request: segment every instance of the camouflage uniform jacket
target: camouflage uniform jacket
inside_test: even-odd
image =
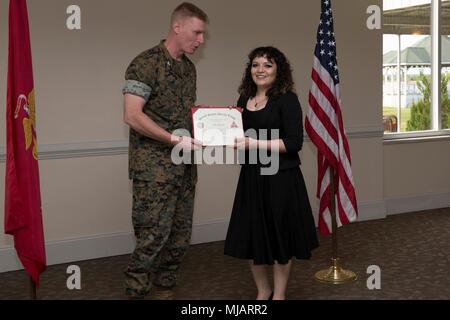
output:
[[[126,82],[123,92],[139,96],[147,100],[142,111],[161,127],[170,133],[177,129],[185,129],[192,133],[192,123],[190,115],[190,108],[196,102],[196,70],[194,65],[184,54],[180,61],[172,59],[162,40],[160,44],[140,54],[131,62],[126,71],[125,78]],[[129,178],[147,181],[154,181],[181,185],[186,169],[190,170],[191,183],[195,184],[197,178],[196,165],[173,165],[171,158],[172,146],[168,145],[145,136],[130,128],[129,147]]]

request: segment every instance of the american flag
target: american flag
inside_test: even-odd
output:
[[[319,215],[319,231],[325,235],[330,234],[332,230],[332,220],[330,212],[331,205],[330,168],[334,168],[334,181],[336,201],[336,218],[338,227],[355,221],[357,217],[357,205],[351,165],[350,151],[344,129],[340,105],[339,84],[340,80],[336,55],[336,43],[334,31],[332,10],[330,0],[322,0],[321,7],[321,15],[317,35],[317,43],[315,48],[314,63],[312,74],[312,86],[309,96],[309,106],[305,122],[305,128],[312,141],[317,146],[318,160],[318,175],[317,196],[320,200]]]

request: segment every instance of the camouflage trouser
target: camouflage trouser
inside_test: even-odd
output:
[[[132,219],[136,240],[136,247],[131,257],[131,261],[125,272],[125,283],[126,291],[129,296],[140,296],[148,294],[153,284],[158,286],[169,287],[176,285],[179,267],[189,245],[191,236],[194,197],[195,193],[195,186],[188,179],[184,179],[182,186],[178,186],[166,183],[133,180],[133,204]]]

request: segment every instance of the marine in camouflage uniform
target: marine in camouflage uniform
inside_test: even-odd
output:
[[[176,165],[172,163],[171,156],[172,146],[163,143],[143,135],[131,128],[129,148],[129,176],[133,181],[133,198],[132,219],[136,240],[136,247],[132,255],[130,263],[125,272],[125,281],[126,291],[129,296],[143,296],[148,294],[153,284],[164,287],[173,287],[176,283],[180,264],[190,242],[192,225],[193,205],[197,175],[196,166],[186,164]],[[161,127],[170,133],[177,129],[188,129],[192,134],[190,111],[196,100],[196,70],[194,65],[184,54],[180,60],[173,59],[162,41],[159,45],[138,55],[130,64],[126,72],[126,84],[122,92],[142,97],[146,102],[142,111]]]

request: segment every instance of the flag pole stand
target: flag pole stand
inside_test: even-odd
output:
[[[29,278],[30,282],[30,296],[31,300],[37,300],[37,291],[36,286],[34,282],[31,277]]]
[[[355,281],[357,277],[355,273],[349,270],[345,270],[341,267],[340,260],[338,257],[337,222],[336,217],[336,213],[334,185],[334,170],[331,166],[330,171],[330,182],[331,202],[331,206],[330,211],[332,219],[332,238],[333,256],[331,259],[331,266],[327,269],[319,271],[315,274],[315,279],[320,282],[330,284],[342,284],[347,283],[351,281]]]

